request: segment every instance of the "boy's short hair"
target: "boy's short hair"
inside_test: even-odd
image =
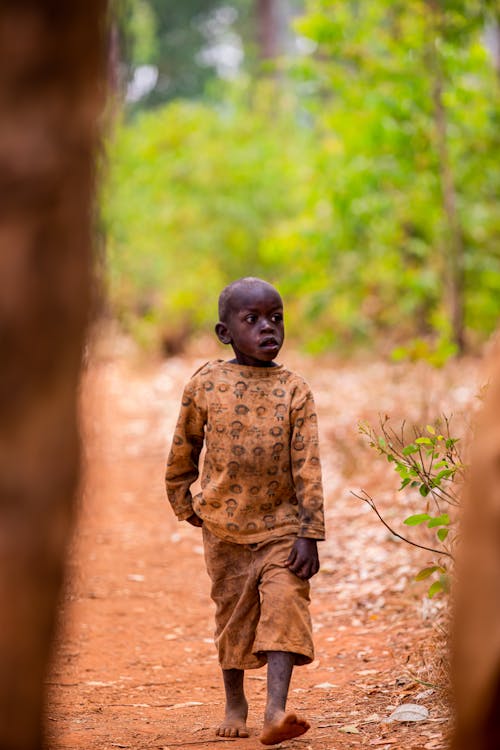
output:
[[[234,281],[225,287],[220,294],[218,302],[218,308],[219,320],[223,322],[227,322],[231,309],[231,300],[234,293],[240,286],[250,286],[258,284],[261,284],[269,287],[275,291],[277,291],[270,283],[257,277],[243,277]]]

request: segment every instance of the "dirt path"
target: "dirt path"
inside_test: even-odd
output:
[[[265,695],[265,671],[248,672],[251,738],[247,740],[216,740],[213,729],[222,712],[222,690],[212,637],[213,617],[198,530],[174,520],[164,498],[163,473],[167,440],[176,419],[181,386],[200,361],[172,360],[149,370],[134,368],[122,360],[103,361],[90,372],[84,399],[88,440],[88,470],[77,535],[74,541],[57,658],[50,680],[48,735],[53,750],[127,748],[217,747],[229,742],[235,750],[257,748]],[[411,421],[427,421],[442,411],[455,412],[458,423],[476,394],[476,365],[472,362],[437,373],[426,368],[364,364],[347,368],[325,363],[313,370],[310,361],[286,361],[306,375],[316,393],[321,427],[329,538],[321,547],[323,571],[313,580],[313,608],[317,657],[313,665],[295,670],[288,704],[312,721],[311,732],[282,746],[319,750],[367,747],[408,750],[445,748],[449,722],[442,692],[422,683],[443,679],[438,630],[440,605],[425,599],[425,586],[411,582],[418,565],[427,561],[424,553],[393,541],[368,508],[350,495],[350,490],[364,486],[388,506],[395,496],[385,466],[362,447],[355,428],[359,418],[376,422],[378,412],[405,416]],[[418,702],[430,709],[430,720],[412,724],[385,723],[393,708],[402,702]],[[401,499],[406,508],[392,513],[396,524],[413,510],[411,501]]]

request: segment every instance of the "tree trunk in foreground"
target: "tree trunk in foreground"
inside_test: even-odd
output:
[[[95,158],[98,144],[97,121],[102,102],[105,73],[105,3],[98,0],[7,1],[0,6],[0,747],[4,750],[39,750],[42,746],[43,685],[49,659],[67,544],[71,530],[73,499],[78,479],[79,447],[76,407],[78,380],[88,314],[91,285],[91,224]]]
[[[452,750],[498,750],[500,746],[500,350],[495,359],[491,381],[474,442],[470,476],[464,500],[458,567],[458,587],[453,630],[453,675],[456,711],[456,729]]]

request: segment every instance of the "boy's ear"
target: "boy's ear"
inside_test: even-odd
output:
[[[231,343],[231,338],[227,325],[221,322],[218,322],[215,327],[215,331],[218,338],[222,343],[226,345]]]

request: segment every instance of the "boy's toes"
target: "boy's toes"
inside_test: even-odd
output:
[[[220,725],[216,730],[216,735],[221,737],[232,738],[236,738],[238,737],[245,738],[249,737],[249,733],[245,725],[236,726]]]
[[[260,737],[260,742],[265,745],[273,745],[300,736],[309,730],[310,726],[308,721],[291,712],[289,713],[281,712],[281,714],[276,716],[273,721],[265,722],[262,733]]]

